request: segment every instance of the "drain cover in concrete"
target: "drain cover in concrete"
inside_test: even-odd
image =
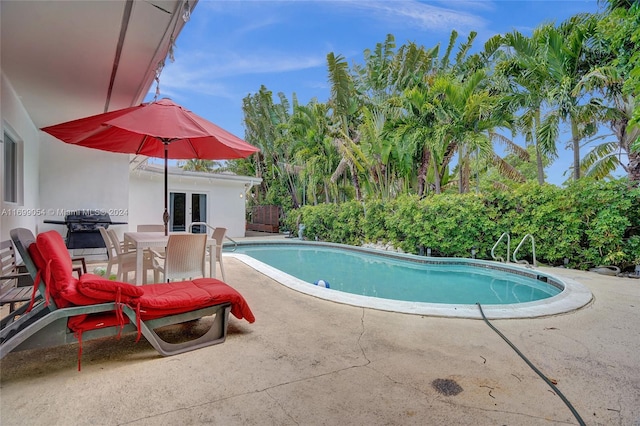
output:
[[[436,379],[432,382],[432,386],[440,393],[447,396],[454,396],[458,394],[463,391],[463,388],[453,380],[449,379]]]

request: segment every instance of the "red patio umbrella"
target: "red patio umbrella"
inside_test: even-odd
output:
[[[67,143],[106,151],[142,155],[165,159],[164,187],[165,186],[163,221],[165,225],[165,234],[168,234],[168,202],[167,198],[168,180],[167,159],[198,159],[215,160],[244,158],[260,150],[225,130],[167,99],[157,101],[145,103],[132,107],[96,115],[68,122],[42,128],[42,130]]]

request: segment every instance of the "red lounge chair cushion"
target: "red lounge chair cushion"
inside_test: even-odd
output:
[[[66,302],[64,307],[73,306],[81,306],[97,304],[105,302],[101,299],[95,298],[83,293],[79,289],[79,280],[72,276],[67,285],[63,286],[59,293],[58,299],[62,299]],[[57,300],[56,303],[59,307],[60,305]]]
[[[37,247],[37,244],[34,242],[29,246],[27,250],[28,250],[29,254],[38,270],[43,270],[46,265],[46,263]]]
[[[243,296],[230,286],[216,279],[201,279],[179,282],[152,284],[141,287],[131,286],[125,283],[109,281],[107,284],[100,281],[107,281],[93,275],[99,280],[89,277],[83,283],[82,278],[78,281],[78,288],[86,294],[88,288],[104,286],[114,288],[125,288],[130,292],[129,297],[142,290],[143,294],[139,298],[131,297],[127,304],[133,307],[139,303],[140,307],[140,315],[142,320],[149,320],[187,312],[227,302],[232,304],[231,313],[238,319],[245,319],[252,324],[256,320]],[[68,322],[68,327],[75,332],[120,325],[114,312],[99,314],[83,315],[70,318]],[[124,325],[130,321],[124,316]],[[113,301],[114,293],[106,292],[110,293]]]
[[[37,236],[36,243],[39,251],[46,263],[51,262],[50,266],[50,272],[54,281],[62,285],[72,277],[73,266],[72,261],[62,238],[56,231],[48,231]]]
[[[232,304],[231,313],[239,319],[245,319],[252,324],[256,320],[243,296],[234,289],[221,281],[207,278],[190,281],[156,284],[138,287],[125,283],[106,280],[91,274],[84,274],[79,281],[72,274],[72,262],[62,237],[55,230],[38,234],[33,251],[36,262],[40,262],[42,272],[50,293],[59,308],[76,305],[81,306],[113,301],[120,295],[120,301],[140,310],[141,320],[147,320],[192,311],[227,302]],[[115,311],[111,313],[74,316],[68,320],[68,325],[71,330],[78,332],[115,325],[122,325],[122,320],[126,323],[128,319]]]
[[[86,331],[113,326],[122,326],[130,322],[128,317],[124,316],[119,318],[113,310],[112,312],[91,314],[85,314],[72,317],[68,319],[67,325],[70,330],[81,333]]]
[[[39,234],[36,238],[37,251],[39,252],[44,263],[44,268],[41,270],[51,296],[54,300],[57,306],[62,308],[75,304],[92,304],[97,302],[85,303],[78,303],[65,298],[68,296],[73,298],[77,294],[76,285],[76,280],[72,274],[73,270],[72,261],[62,238],[60,234],[54,231],[50,231]],[[80,302],[87,302],[83,298]]]
[[[230,286],[217,279],[205,278],[191,281],[173,282],[169,284],[152,284],[144,286],[144,294],[136,302],[140,303],[141,316],[143,320],[159,318],[168,315],[177,314],[195,310],[222,303],[228,302],[232,304],[231,313],[238,319],[245,319],[250,323],[254,322],[255,318],[243,296]]]
[[[143,295],[144,291],[142,287],[138,287],[127,283],[108,280],[92,274],[83,274],[78,282],[78,291],[85,296],[98,300],[98,302],[104,302],[117,301],[117,296],[120,292],[120,301],[124,303],[136,303],[131,300],[137,298]]]

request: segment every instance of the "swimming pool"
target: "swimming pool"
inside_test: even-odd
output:
[[[281,283],[298,291],[332,301],[383,310],[428,315],[480,318],[476,302],[481,303],[486,315],[491,318],[515,318],[551,315],[579,308],[591,301],[591,293],[582,285],[538,270],[514,265],[473,259],[424,257],[328,243],[274,240],[276,241],[242,242],[234,253],[225,252]],[[320,279],[330,282],[330,290],[311,284]]]

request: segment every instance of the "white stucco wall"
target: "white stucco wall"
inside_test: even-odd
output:
[[[164,185],[162,175],[151,173],[142,173],[137,171],[132,173],[130,177],[129,198],[129,222],[128,231],[136,231],[137,224],[163,224],[163,219],[164,204],[163,191]],[[124,227],[117,227],[117,231],[124,232]]]
[[[245,187],[243,182],[231,181],[216,181],[216,186],[209,197],[209,213],[212,225],[217,227],[219,226],[227,228],[227,235],[230,237],[244,237],[246,228],[246,210]]]
[[[245,237],[245,183],[250,182],[240,177],[200,177],[169,174],[169,192],[203,193],[207,195],[207,224],[216,227],[226,227],[228,237]],[[134,231],[138,224],[162,224],[162,214],[164,210],[164,198],[163,191],[164,187],[163,174],[153,171],[134,171],[131,175],[129,193],[129,230]]]
[[[109,213],[113,221],[128,222],[129,196],[129,158],[127,154],[112,153],[83,147],[68,145],[42,132],[40,171],[40,203],[42,208],[53,213],[43,219],[63,220],[65,210],[97,210]],[[40,231],[52,229],[61,230],[65,226],[42,223]]]
[[[1,102],[0,109],[0,136],[4,144],[4,134],[6,130],[22,147],[22,170],[20,174],[22,180],[19,184],[22,188],[21,200],[17,203],[4,203],[4,146],[0,145],[0,185],[0,212],[5,213],[0,216],[0,239],[5,240],[9,238],[9,231],[14,228],[25,227],[37,233],[37,225],[40,219],[37,215],[41,213],[39,201],[39,141],[40,133],[32,121],[7,78],[2,73],[0,93]]]

